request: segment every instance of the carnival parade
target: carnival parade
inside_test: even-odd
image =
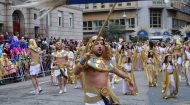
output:
[[[159,36],[153,35],[155,30],[142,24],[136,26],[135,29],[132,25],[130,28],[134,28],[133,37],[127,38],[122,34],[121,30],[115,32],[116,26],[111,30],[108,24],[113,16],[118,17],[113,14],[119,10],[116,9],[119,2],[144,2],[147,0],[96,0],[92,1],[86,0],[29,0],[16,5],[11,4],[10,9],[16,10],[17,12],[13,17],[13,32],[3,32],[0,27],[0,105],[66,105],[190,105],[190,39],[190,24],[186,24],[177,31],[174,31],[166,27],[159,31]],[[41,19],[45,19],[46,24],[45,28],[42,32],[48,33],[50,30],[57,29],[49,27],[55,25],[48,19],[54,16],[48,14],[55,14],[53,11],[62,6],[66,8],[72,9],[75,7],[66,7],[69,5],[88,4],[93,2],[93,8],[95,8],[95,3],[112,3],[112,5],[106,13],[105,18],[95,35],[85,38],[82,37],[80,40],[75,40],[75,36],[70,35],[64,38],[60,35],[56,37],[56,34],[50,36],[36,35],[32,37],[29,35],[22,35],[22,24],[21,20],[17,21],[15,20],[20,19],[18,13],[19,8],[32,8],[40,6],[43,12],[39,17],[34,17],[36,22],[40,22]],[[58,10],[58,29],[65,27],[63,22],[69,22],[68,26],[73,29],[77,23],[72,23],[74,15],[70,13],[67,21],[62,20],[67,18]],[[83,22],[83,29],[85,34],[85,23],[88,28],[92,25],[89,21],[87,23]],[[166,4],[172,2],[172,0],[160,0]],[[159,16],[157,10],[152,19],[156,18],[160,20],[155,16]],[[125,11],[123,17],[129,16]],[[118,24],[123,24],[123,22],[121,18]],[[27,27],[27,20],[23,25],[23,26]],[[68,30],[78,33],[77,30]],[[34,23],[35,29],[39,28]],[[86,18],[95,18],[90,16]],[[132,24],[132,21],[127,24]],[[58,33],[64,34],[63,33],[58,31]],[[154,23],[152,27],[156,26]],[[172,16],[174,14],[168,14]]]

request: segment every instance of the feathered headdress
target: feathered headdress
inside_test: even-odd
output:
[[[22,49],[26,49],[27,47],[27,43],[25,42],[20,42],[20,46]]]
[[[9,37],[8,43],[11,44],[15,42],[14,38],[12,36],[10,39]]]
[[[190,25],[188,26],[183,27],[181,30],[180,30],[182,35],[186,35],[188,32],[190,35]]]
[[[10,45],[10,49],[14,49],[12,48],[17,47],[19,46],[19,42],[15,42],[11,44]]]

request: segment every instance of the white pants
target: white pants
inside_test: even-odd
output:
[[[60,69],[56,69],[58,70],[54,70],[54,76],[56,77],[60,75],[61,75],[61,73]]]
[[[190,73],[189,68],[190,70],[189,65],[189,61],[186,61],[185,65],[186,69],[186,74],[187,78],[188,82],[187,80],[189,86],[190,84]]]
[[[130,92],[126,83],[124,79],[122,79],[122,90],[123,94],[128,93]]]
[[[170,82],[169,86],[167,90],[167,93],[165,93],[169,96],[172,92],[173,94],[176,89],[175,80],[174,79],[174,75],[172,74],[173,75],[169,75]]]
[[[56,77],[60,75],[61,75],[61,73],[60,69],[56,69],[58,70],[54,70],[54,76]],[[66,67],[64,70],[65,71],[63,71],[66,76],[68,76],[67,71],[68,71]]]
[[[30,66],[30,70],[28,71],[30,71],[30,75],[38,75],[40,72],[40,68],[41,70],[40,65],[41,64],[36,64],[38,65]]]
[[[182,57],[178,57],[177,62],[178,64],[182,64]]]
[[[189,69],[186,69],[187,82],[189,86],[190,84],[190,73]]]
[[[85,103],[85,105],[105,105],[104,101],[102,100],[99,101],[95,103]],[[84,93],[89,97],[96,97],[97,95],[98,94],[90,93],[86,92],[88,93]]]

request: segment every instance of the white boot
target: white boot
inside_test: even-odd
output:
[[[59,94],[63,94],[63,90],[61,90],[60,89]]]
[[[64,86],[64,93],[68,92],[67,91],[66,86]]]

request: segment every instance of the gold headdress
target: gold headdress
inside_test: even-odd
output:
[[[35,51],[36,52],[40,52],[41,50],[42,49],[38,47],[35,40],[34,39],[30,39],[29,42],[29,49],[31,49]]]
[[[30,39],[29,42],[29,48],[33,49],[38,47],[35,40],[34,39]]]
[[[109,45],[109,44],[106,43],[103,37],[100,37],[99,40],[103,40],[104,42],[105,49],[102,56],[104,58],[111,58],[112,56],[111,49]],[[86,46],[86,51],[85,52],[87,53],[93,50],[92,49],[92,48],[94,44],[94,42],[97,38],[97,36],[93,36],[88,42]]]
[[[182,46],[178,45],[174,47],[174,50],[180,50],[182,48],[180,47]]]

